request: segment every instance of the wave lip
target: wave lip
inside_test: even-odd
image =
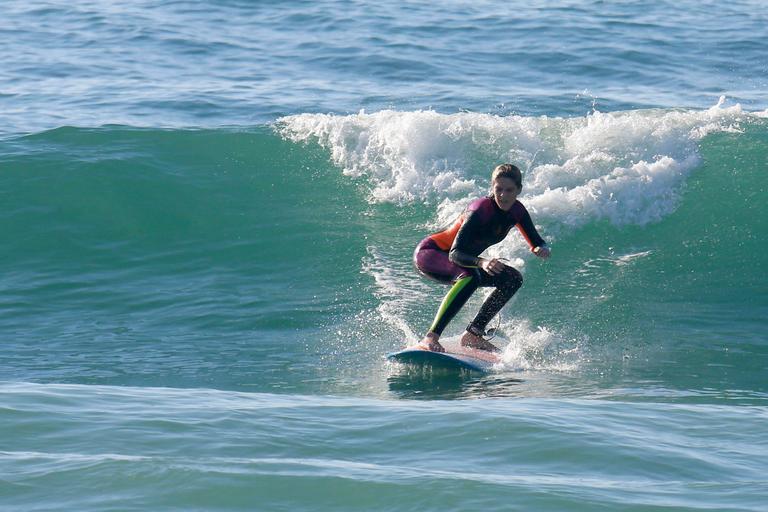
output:
[[[357,113],[353,115],[304,114],[282,117],[276,124],[276,129],[283,137],[296,142],[314,142],[326,149],[334,163],[345,175],[367,181],[372,202],[407,203],[426,200],[457,199],[484,192],[490,167],[499,162],[512,161],[527,169],[523,199],[545,216],[568,225],[579,225],[586,219],[605,218],[617,224],[642,224],[657,220],[674,210],[677,194],[686,177],[699,163],[698,142],[709,133],[739,130],[740,124],[755,118],[736,105],[727,108],[723,99],[708,110],[647,110],[606,113],[596,112],[580,118],[506,116],[472,113],[442,114],[433,111]],[[455,214],[460,205],[447,204],[440,221]]]
[[[660,220],[675,210],[681,189],[691,171],[700,164],[698,144],[706,135],[717,132],[738,132],[742,124],[758,118],[743,111],[739,105],[727,107],[723,97],[714,107],[704,110],[645,110],[605,113],[597,112],[578,118],[506,116],[472,113],[442,114],[432,111],[399,112],[390,110],[350,115],[304,114],[283,117],[274,125],[281,136],[294,142],[318,144],[328,151],[333,162],[346,175],[367,183],[370,201],[377,203],[390,202],[401,204],[428,201],[439,202],[437,225],[447,224],[465,206],[468,197],[485,193],[490,168],[498,162],[512,161],[527,169],[522,199],[552,233],[604,218],[614,224],[645,224]]]

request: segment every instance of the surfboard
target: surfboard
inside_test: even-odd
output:
[[[413,347],[388,354],[387,359],[392,362],[412,366],[453,371],[466,370],[480,372],[489,372],[495,364],[498,364],[501,360],[498,354],[486,351],[464,347],[449,349],[442,353]]]

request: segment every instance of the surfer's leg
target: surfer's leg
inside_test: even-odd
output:
[[[484,332],[485,328],[490,321],[502,308],[511,298],[522,285],[523,278],[519,271],[510,266],[506,266],[505,270],[495,276],[490,276],[490,284],[481,283],[486,286],[495,286],[496,288],[484,302],[475,318],[470,325],[480,332]]]
[[[490,321],[503,307],[522,285],[523,279],[519,271],[507,265],[505,271],[493,276],[483,272],[483,279],[482,286],[495,286],[496,288],[484,302],[476,316],[469,325],[465,334],[462,338],[462,345],[494,351],[499,349],[481,337]]]
[[[479,278],[470,275],[457,280],[450,289],[444,298],[441,304],[430,328],[428,332],[441,335],[445,328],[467,301],[477,288],[479,284]]]
[[[414,263],[418,271],[424,276],[441,283],[452,284],[451,288],[444,298],[432,324],[429,330],[420,343],[425,349],[441,352],[445,350],[438,341],[444,329],[479,285],[480,276],[475,272],[468,276],[468,269],[459,266],[450,261],[447,252],[441,249],[431,239],[426,239],[419,244],[414,253]]]

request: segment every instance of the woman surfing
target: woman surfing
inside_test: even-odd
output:
[[[446,351],[439,341],[442,332],[479,286],[496,288],[484,302],[476,316],[469,324],[461,339],[461,346],[497,352],[498,348],[483,338],[486,326],[522,285],[523,279],[519,271],[496,258],[482,258],[478,256],[489,247],[502,241],[513,227],[517,226],[534,254],[542,258],[549,258],[550,250],[538,233],[527,210],[517,198],[522,189],[522,174],[517,166],[510,164],[501,164],[494,169],[491,176],[491,192],[489,196],[473,200],[453,225],[445,230],[428,236],[418,244],[414,253],[414,263],[419,272],[426,277],[451,286],[440,306],[432,324],[424,337],[419,343],[420,348],[438,352]]]

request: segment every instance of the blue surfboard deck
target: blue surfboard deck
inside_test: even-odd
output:
[[[392,362],[413,366],[444,370],[450,370],[454,371],[465,370],[480,372],[490,372],[494,365],[501,361],[497,355],[488,352],[470,349],[465,349],[460,353],[449,351],[443,353],[431,351],[419,348],[408,348],[387,355],[387,359]]]

